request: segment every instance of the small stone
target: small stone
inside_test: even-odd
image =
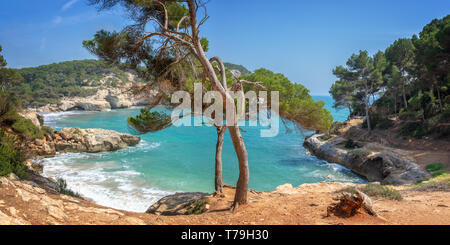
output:
[[[17,216],[17,210],[13,207],[9,207],[8,210],[11,214],[13,216]]]
[[[67,217],[63,211],[63,210],[57,207],[53,206],[48,206],[47,209],[48,214],[53,217],[60,220],[67,219]]]

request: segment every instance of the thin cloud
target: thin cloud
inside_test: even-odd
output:
[[[46,38],[42,38],[41,41],[40,49],[41,51],[45,49],[46,47],[47,39]]]
[[[79,1],[80,0],[70,0],[70,1],[63,5],[64,6],[60,9],[63,11],[66,11],[67,10],[73,5]]]
[[[64,19],[60,16],[56,16],[53,20],[53,24],[60,24],[63,20]]]

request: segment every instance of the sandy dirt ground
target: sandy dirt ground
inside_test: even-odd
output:
[[[367,135],[367,129],[361,129],[362,119],[352,119],[342,128],[339,130],[340,134],[345,134],[352,138],[374,144],[384,148],[388,148],[406,157],[412,158],[417,164],[423,168],[428,164],[438,162],[444,164],[449,171],[450,169],[450,139],[434,139],[427,137],[421,139],[401,137],[398,133],[398,126],[387,130],[379,130],[377,129],[373,130],[371,135]]]
[[[395,225],[399,224],[410,225],[422,225],[443,224],[450,225],[450,192],[424,192],[410,191],[405,187],[399,187],[405,200],[399,201],[380,199],[373,199],[375,212],[379,213],[379,217],[370,216],[362,210],[352,218],[342,218],[334,216],[326,217],[327,207],[334,202],[333,197],[337,196],[336,191],[353,184],[330,183],[306,184],[296,188],[289,185],[280,186],[273,192],[249,192],[247,205],[240,206],[236,213],[232,213],[229,209],[233,200],[234,188],[225,188],[225,198],[208,197],[207,202],[210,207],[206,213],[197,215],[161,216],[150,214],[128,212],[100,206],[90,202],[67,196],[50,194],[40,188],[27,183],[0,178],[1,182],[0,193],[0,224],[49,225],[69,224],[74,225],[147,225],[262,225],[266,224],[275,225],[287,224],[294,225]]]

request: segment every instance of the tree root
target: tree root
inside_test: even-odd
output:
[[[235,214],[237,212],[239,205],[239,203],[238,202],[234,202],[230,209],[233,214]]]
[[[227,196],[222,192],[219,192],[215,191],[212,195],[214,197],[216,197],[223,198]]]

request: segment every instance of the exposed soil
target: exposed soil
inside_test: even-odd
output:
[[[342,136],[369,143],[377,143],[372,145],[376,151],[376,147],[390,148],[401,155],[414,159],[417,164],[423,168],[430,163],[438,162],[443,163],[450,171],[450,139],[435,139],[427,137],[420,139],[399,136],[398,131],[398,127],[395,126],[386,130],[382,130],[374,129],[369,136],[367,129],[363,129],[361,126],[363,119],[353,119],[348,121],[346,125],[342,128],[339,131]]]
[[[2,183],[0,189],[0,224],[31,224],[35,225],[48,224],[85,224],[114,225],[118,224],[133,225],[142,225],[146,224],[159,225],[214,225],[218,224],[227,225],[235,225],[246,224],[250,225],[269,224],[276,225],[281,224],[304,225],[352,225],[356,224],[371,225],[396,224],[411,225],[450,224],[450,192],[427,192],[407,191],[408,187],[394,187],[402,190],[404,200],[400,201],[381,199],[373,199],[373,208],[381,217],[370,216],[362,210],[351,218],[342,218],[334,216],[326,217],[327,207],[332,203],[336,191],[353,184],[329,183],[307,184],[294,189],[289,185],[284,185],[271,192],[250,192],[247,205],[240,206],[236,213],[232,213],[229,209],[233,200],[234,188],[225,188],[225,198],[207,197],[209,209],[206,213],[198,215],[161,216],[150,214],[128,212],[100,206],[90,202],[63,195],[50,194],[42,189],[20,181],[12,181],[5,178],[0,178]]]

